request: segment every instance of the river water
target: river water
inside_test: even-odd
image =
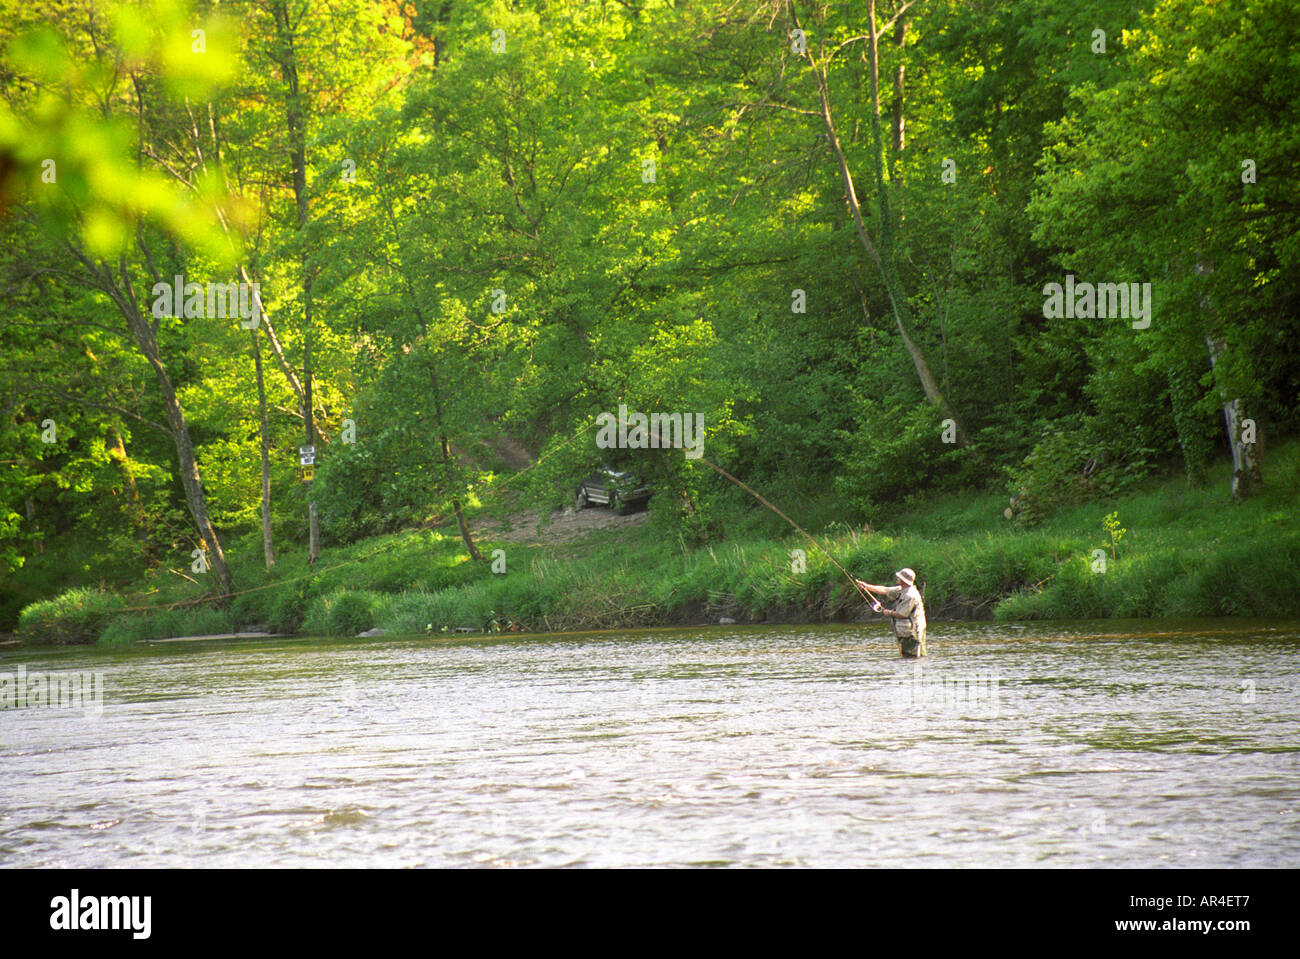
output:
[[[8,866],[116,867],[373,866],[1300,866],[1300,623],[1172,622],[1023,625],[934,623],[924,666],[901,660],[879,626],[725,627],[477,639],[279,640],[159,644],[123,651],[0,651],[0,682],[76,673],[101,674],[102,707],[52,708],[36,694],[0,712],[0,864]]]

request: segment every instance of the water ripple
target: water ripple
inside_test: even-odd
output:
[[[725,866],[1294,866],[1299,862],[1300,700],[1294,679],[1300,636],[1298,624],[1105,624],[1021,626],[934,624],[931,659],[920,668],[897,659],[881,630],[833,626],[678,630],[523,639],[248,642],[183,649],[3,651],[0,668],[103,670],[106,699],[102,715],[51,709],[0,710],[0,864],[23,866],[469,866],[486,867]]]

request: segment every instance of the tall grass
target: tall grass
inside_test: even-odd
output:
[[[176,609],[166,609],[148,613],[132,613],[117,617],[104,629],[98,640],[100,645],[109,646],[129,645],[136,642],[173,637],[197,636],[230,633],[236,629],[236,621],[229,610],[206,607],[188,607]]]
[[[694,550],[667,535],[662,523],[597,533],[575,543],[546,546],[481,543],[506,549],[508,573],[469,562],[455,534],[426,531],[386,536],[324,551],[313,568],[302,552],[284,551],[273,570],[262,567],[259,540],[229,551],[240,593],[223,609],[206,602],[169,610],[161,607],[203,599],[202,590],[191,583],[150,581],[140,593],[126,598],[79,589],[24,609],[18,634],[32,642],[121,642],[266,625],[274,631],[351,636],[372,627],[403,634],[437,633],[512,621],[529,630],[579,629],[713,620],[722,615],[745,619],[841,619],[861,615],[862,601],[835,563],[867,581],[888,583],[901,565],[916,569],[931,617],[995,617],[1000,620],[1053,618],[1300,615],[1300,442],[1278,450],[1267,464],[1269,484],[1261,494],[1239,505],[1227,501],[1227,477],[1198,490],[1175,478],[1115,500],[1073,507],[1028,530],[1004,519],[1002,494],[966,492],[916,500],[878,519],[874,532],[831,522],[815,536],[821,549],[794,533],[776,535],[751,513],[725,525],[733,537]],[[1114,511],[1128,531],[1118,544],[1110,542],[1101,521]],[[1105,550],[1105,569],[1099,572],[1095,551]],[[825,503],[808,508],[832,516]],[[137,605],[152,607],[143,613],[124,610]]]
[[[84,588],[75,588],[50,599],[36,602],[24,607],[19,616],[18,635],[29,643],[40,645],[90,644],[95,642],[110,620],[119,614],[126,604],[122,598],[110,593]]]

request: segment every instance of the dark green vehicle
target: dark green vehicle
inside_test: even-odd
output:
[[[593,505],[606,505],[623,515],[645,506],[652,493],[652,489],[642,484],[631,472],[620,472],[608,467],[604,467],[581,482],[576,489],[575,504],[578,509]]]

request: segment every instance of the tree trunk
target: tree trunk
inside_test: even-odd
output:
[[[1167,371],[1167,378],[1171,408],[1189,483],[1196,488],[1205,484],[1205,469],[1212,456],[1212,448],[1205,434],[1204,425],[1195,410],[1197,395],[1196,382],[1199,376],[1191,364],[1181,363]]]
[[[312,392],[311,348],[312,342],[311,311],[311,281],[309,276],[304,277],[304,312],[306,329],[304,359],[305,408],[307,445],[314,447],[316,442],[313,411]],[[314,480],[308,479],[307,484],[309,519],[309,564],[314,564],[319,557],[320,543],[318,512],[313,493]]]
[[[261,463],[261,506],[264,555],[266,568],[270,569],[275,563],[271,524],[271,494],[269,452],[269,429],[261,350],[260,333],[259,328],[254,328],[251,333],[259,411],[259,428]]]
[[[1254,450],[1254,444],[1243,442],[1242,436],[1244,415],[1244,406],[1240,397],[1226,398],[1221,400],[1233,463],[1233,471],[1231,485],[1231,497],[1239,501],[1251,495],[1262,485],[1262,476]],[[1209,349],[1211,368],[1215,367],[1227,344],[1221,338],[1207,336],[1206,342]]]
[[[305,174],[306,160],[306,112],[296,62],[295,37],[286,3],[280,0],[271,7],[279,48],[278,59],[286,86],[285,102],[289,152],[292,165],[292,184],[297,212],[297,228],[300,234],[308,223],[309,204]],[[302,397],[305,426],[306,445],[315,446],[315,433],[313,420],[311,355],[312,335],[311,291],[313,267],[305,249],[302,254],[301,275],[304,298],[304,368]],[[307,480],[309,520],[309,564],[315,564],[320,550],[318,513],[313,496],[313,480]]]
[[[449,488],[452,483],[452,465],[449,447],[442,414],[440,385],[433,362],[430,356],[430,374],[439,438],[444,466],[444,482]],[[452,504],[461,538],[471,558],[476,561],[483,561],[483,557],[473,540],[458,497],[453,497]]]
[[[44,554],[44,539],[39,524],[36,519],[36,512],[34,500],[30,497],[27,497],[25,503],[27,521],[32,531],[36,548],[38,554]]]
[[[904,188],[904,176],[902,162],[902,153],[905,147],[905,66],[902,57],[907,31],[907,21],[900,16],[895,26],[894,39],[898,53],[899,61],[894,74],[894,98],[892,106],[892,144],[893,148],[891,169],[893,181],[897,183],[900,191],[899,220],[903,221],[903,203],[901,198]]]
[[[82,265],[91,279],[91,284],[110,298],[118,309],[138,349],[154,371],[168,424],[166,431],[171,437],[177,452],[180,478],[188,507],[198,535],[207,552],[208,567],[216,576],[222,598],[229,598],[235,589],[218,535],[208,513],[203,485],[187,423],[173,384],[161,359],[156,335],[157,321],[150,322],[143,313],[124,259],[119,259],[116,278],[111,267],[90,257],[72,243],[67,248]],[[147,259],[152,263],[143,240],[138,233],[138,241]]]
[[[1244,415],[1244,405],[1241,397],[1229,397],[1220,386],[1219,390],[1233,463],[1233,474],[1231,484],[1231,495],[1234,500],[1240,500],[1252,495],[1263,483],[1261,471],[1254,451],[1254,444],[1243,442],[1242,434]],[[1205,340],[1209,351],[1211,371],[1215,373],[1217,364],[1226,348],[1225,339],[1213,333],[1207,333]],[[1202,276],[1214,273],[1214,264],[1207,259],[1202,258],[1197,261],[1196,272]],[[1207,296],[1201,298],[1201,308],[1218,320]]]
[[[435,358],[432,353],[432,345],[427,341],[428,327],[411,282],[403,269],[398,272],[407,288],[412,310],[416,318],[421,334],[430,350],[429,369],[432,396],[434,403],[436,426],[444,467],[444,485],[450,488],[452,483],[452,463],[442,407],[442,395]],[[473,540],[458,497],[453,496],[452,503],[460,535],[471,559],[483,562],[483,557]],[[389,223],[400,254],[400,236],[390,198],[384,193],[383,198]]]
[[[459,532],[466,547],[472,559],[476,561],[484,561],[484,558],[473,541],[460,503],[458,499],[453,499],[453,507],[457,522]]]
[[[944,417],[953,421],[958,446],[969,446],[967,434],[941,389],[928,364],[923,352],[910,335],[911,317],[905,294],[897,277],[893,264],[892,217],[889,202],[889,187],[884,159],[885,148],[881,119],[878,74],[878,42],[875,25],[875,0],[870,0],[867,36],[869,61],[871,150],[877,190],[879,247],[872,241],[864,221],[853,178],[831,113],[827,72],[824,63],[813,63],[820,103],[820,112],[829,145],[836,159],[857,235],[867,254],[881,275],[901,337],[927,399]]]
[[[129,304],[115,296],[138,347],[154,371],[178,457],[180,477],[189,509],[199,536],[207,550],[207,563],[217,578],[222,596],[229,598],[235,588],[218,535],[210,519],[196,456],[183,411],[170,378],[160,358],[156,337],[152,327],[139,312],[133,301]]]
[[[307,403],[305,391],[301,380],[289,362],[259,292],[256,294],[261,326],[263,327],[274,358],[294,393],[304,420]],[[241,279],[251,287],[253,282],[247,269],[242,264],[239,269]],[[316,426],[316,437],[328,440],[328,436],[322,437],[319,426]]]

